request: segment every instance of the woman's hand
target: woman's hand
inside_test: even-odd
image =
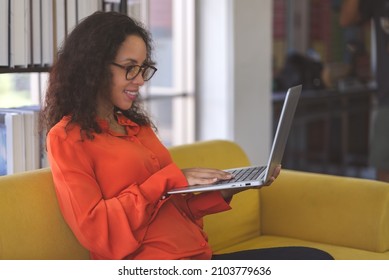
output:
[[[189,168],[185,169],[181,169],[186,178],[190,186],[191,185],[198,185],[211,184],[217,182],[215,181],[224,180],[228,180],[232,178],[232,174],[229,173],[222,170],[215,169],[209,168]]]
[[[231,200],[231,199],[233,195],[246,190],[249,189],[260,189],[262,186],[258,186],[260,187],[246,188],[227,189],[220,191],[223,197],[226,201]],[[280,165],[276,167],[272,176],[263,186],[268,186],[270,186],[278,176],[280,173],[281,169],[281,165]]]

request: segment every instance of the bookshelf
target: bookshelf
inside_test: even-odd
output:
[[[47,72],[54,61],[58,50],[66,36],[82,18],[96,11],[101,10],[105,7],[105,2],[111,2],[113,1],[90,0],[76,1],[78,0],[42,0],[38,1],[24,0],[0,0],[0,73],[27,72]]]

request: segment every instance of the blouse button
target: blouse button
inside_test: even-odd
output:
[[[203,247],[207,246],[207,242],[203,242],[199,245],[202,247]]]

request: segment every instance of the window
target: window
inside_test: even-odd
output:
[[[46,73],[5,73],[0,75],[0,100],[1,108],[9,108],[26,106],[39,105],[42,99],[44,88],[48,74]]]
[[[157,63],[158,71],[151,81],[145,93],[145,97],[147,101],[147,105],[158,128],[161,139],[168,146],[181,144],[190,142],[194,140],[194,57],[194,1],[168,0],[148,0],[149,10],[147,21],[155,43],[154,58]]]

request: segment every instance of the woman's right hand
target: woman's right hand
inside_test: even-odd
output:
[[[226,172],[222,170],[209,168],[188,168],[186,169],[182,169],[182,171],[186,178],[190,186],[191,185],[196,185],[211,184],[216,182],[220,180],[228,180],[232,178],[234,176],[230,173]]]

